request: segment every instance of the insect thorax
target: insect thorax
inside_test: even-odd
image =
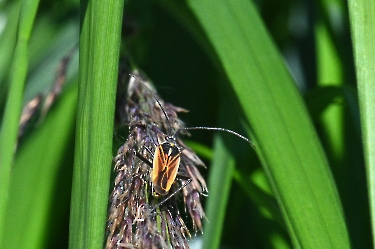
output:
[[[166,141],[160,145],[162,148],[164,153],[169,156],[172,157],[174,157],[180,154],[181,153],[179,148],[178,148],[176,144],[168,141]]]

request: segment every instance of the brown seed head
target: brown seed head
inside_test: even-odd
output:
[[[149,161],[153,161],[153,156],[150,152],[154,153],[156,146],[164,142],[167,137],[171,136],[170,132],[174,132],[183,127],[183,122],[179,120],[177,114],[186,110],[164,102],[160,97],[156,96],[155,91],[144,78],[140,83],[141,76],[135,71],[135,77],[130,77],[127,94],[127,100],[119,112],[126,115],[120,118],[129,126],[129,134],[123,146],[120,147],[117,154],[114,158],[116,176],[113,190],[110,197],[107,230],[107,237],[106,248],[170,248],[189,248],[187,241],[191,235],[183,220],[177,207],[177,202],[182,199],[186,209],[192,219],[194,230],[202,230],[202,219],[205,215],[200,200],[201,194],[207,192],[207,185],[196,167],[204,165],[194,152],[183,143],[181,139],[177,138],[178,147],[181,148],[181,161],[179,167],[178,174],[191,178],[192,182],[183,189],[182,193],[178,193],[161,205],[156,205],[166,197],[159,197],[155,195],[150,177],[152,169],[143,161],[134,155],[136,151]],[[187,181],[176,178],[170,190],[170,194]]]

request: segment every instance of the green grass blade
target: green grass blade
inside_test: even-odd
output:
[[[207,221],[205,224],[203,247],[201,248],[219,248],[221,235],[223,228],[226,209],[231,187],[232,179],[232,174],[235,167],[235,161],[232,155],[228,151],[221,137],[217,137],[214,141],[214,151],[210,176],[208,180],[209,192],[209,197],[206,207],[207,217]]]
[[[73,178],[72,201],[71,207],[69,248],[103,248],[105,228],[112,153],[112,142],[115,101],[115,94],[117,83],[117,72],[119,56],[120,39],[122,20],[123,0],[109,1],[82,1],[81,19],[82,27],[80,41],[79,90],[75,160]]]
[[[1,237],[6,226],[4,222],[9,191],[9,187],[11,168],[13,163],[18,131],[18,126],[21,114],[23,90],[25,84],[28,67],[28,44],[37,9],[39,2],[38,0],[30,0],[22,2],[20,9],[20,16],[18,30],[18,38],[14,53],[10,75],[10,84],[4,115],[1,126],[0,133],[0,245],[4,238]]]
[[[3,89],[0,92],[0,108],[2,108],[5,103],[6,90],[8,87],[8,83],[5,79],[9,72],[10,65],[12,60],[13,52],[15,47],[17,35],[17,31],[19,15],[19,5],[20,5],[18,1],[13,1],[15,2],[9,4],[4,10],[7,14],[8,22],[0,36],[0,46],[1,50],[0,63],[0,89]]]
[[[294,247],[311,248],[349,248],[350,244],[339,197],[324,154],[301,97],[284,64],[266,32],[252,3],[248,1],[188,1],[189,5],[201,24],[217,55],[252,128],[257,144],[257,148],[277,199],[281,207]]]
[[[370,205],[372,236],[373,243],[375,244],[375,159],[375,147],[372,142],[375,141],[375,111],[375,72],[374,68],[375,62],[375,46],[374,42],[375,38],[375,3],[371,1],[359,0],[361,1],[354,1],[352,0],[347,3],[349,3],[349,11],[353,44],[356,69],[356,73],[358,85],[358,91],[361,119],[364,154],[367,171],[368,187],[368,193]]]
[[[72,139],[75,124],[77,97],[77,86],[68,90],[56,104],[44,121],[26,140],[22,145],[17,155],[12,173],[10,187],[10,196],[7,208],[7,214],[5,220],[8,228],[4,230],[4,241],[0,248],[43,248],[45,247],[49,217],[51,214],[53,223],[58,221],[61,214],[56,212],[56,208],[52,209],[55,192],[55,188],[59,189],[60,186],[56,186],[59,178],[61,178],[59,167],[69,168],[69,165],[60,165],[63,160],[64,154]],[[58,192],[58,200],[62,199],[63,193]],[[65,181],[69,182],[66,178]]]

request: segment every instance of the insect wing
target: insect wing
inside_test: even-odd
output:
[[[154,188],[157,193],[161,195],[165,195],[167,194],[176,178],[180,162],[180,152],[176,145],[167,142],[162,144],[157,147],[154,155],[152,175],[151,175]]]

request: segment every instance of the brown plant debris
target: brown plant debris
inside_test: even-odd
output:
[[[18,140],[24,135],[26,130],[29,125],[31,120],[39,116],[39,123],[44,119],[51,107],[56,101],[61,92],[66,79],[67,71],[70,62],[73,56],[77,49],[76,46],[70,50],[68,54],[63,57],[60,61],[57,69],[53,86],[51,90],[45,94],[44,93],[40,93],[35,97],[25,104],[23,108],[19,123]]]

